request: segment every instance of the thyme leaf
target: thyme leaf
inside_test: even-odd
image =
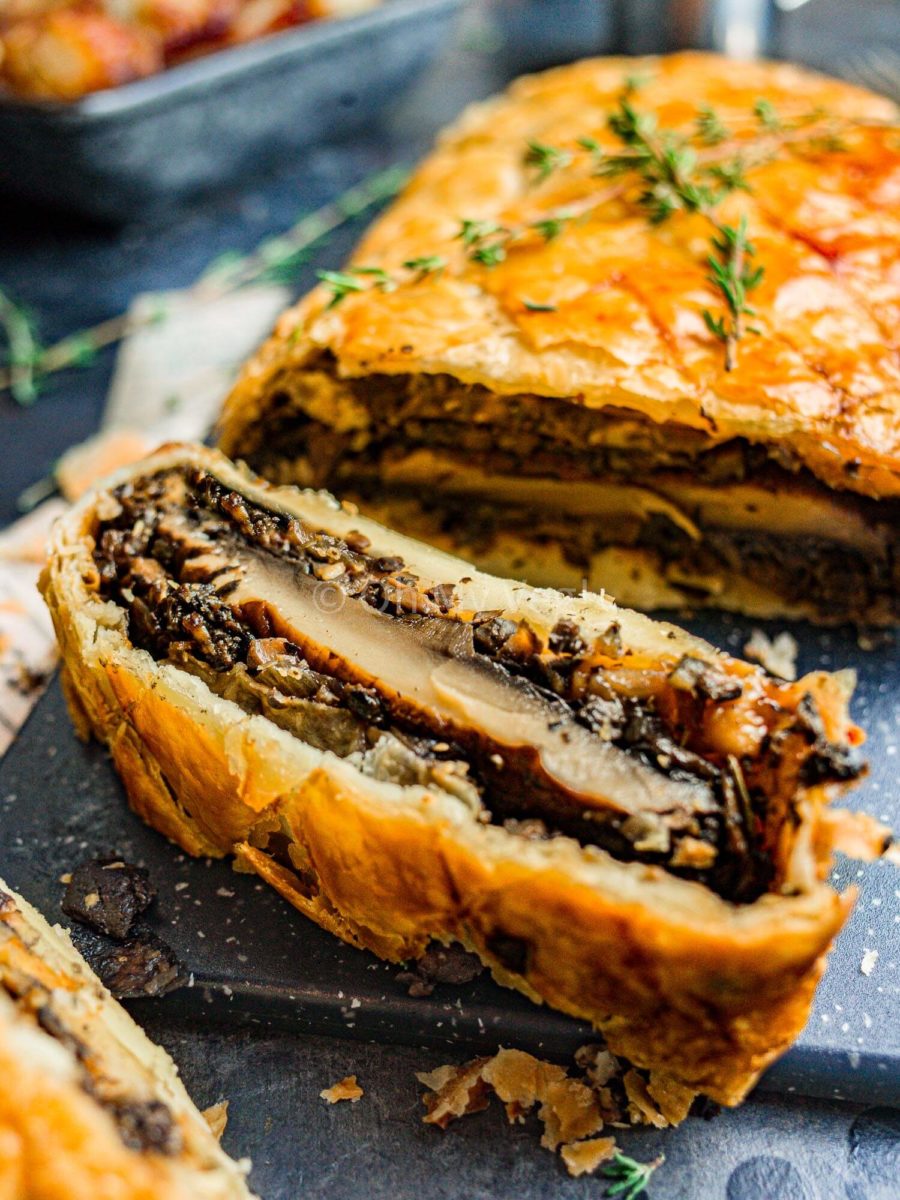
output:
[[[550,313],[558,311],[557,305],[539,303],[523,298],[522,303],[527,310],[531,312],[542,313]]]
[[[664,1154],[648,1163],[640,1163],[632,1158],[617,1151],[612,1162],[602,1170],[603,1175],[611,1181],[606,1187],[605,1197],[621,1197],[621,1200],[635,1200],[645,1193],[648,1182],[655,1171],[664,1161]]]
[[[658,130],[655,115],[637,112],[627,90],[619,98],[618,108],[608,118],[608,128],[625,146],[625,153],[608,155],[599,162],[599,173],[607,175],[627,175],[632,172],[644,185],[636,200],[652,224],[660,224],[678,211],[705,216],[713,227],[707,277],[722,297],[726,312],[718,317],[704,309],[702,316],[709,331],[725,345],[725,370],[735,369],[738,343],[746,329],[744,318],[754,313],[746,297],[762,280],[763,268],[751,265],[755,249],[747,238],[745,217],[735,226],[721,224],[716,215],[717,206],[724,197],[737,190],[750,191],[742,157],[699,167],[697,153],[681,134]],[[762,101],[754,110],[760,121],[772,122],[778,118]]]
[[[565,227],[573,218],[569,213],[559,213],[533,222],[530,227],[548,242],[554,240],[563,232]]]
[[[514,231],[491,221],[463,219],[456,237],[461,240],[468,251],[468,258],[487,267],[494,267],[506,259],[507,245],[514,235]]]
[[[771,102],[761,97],[754,104],[753,112],[759,123],[764,129],[770,132],[776,132],[782,130],[783,124]]]
[[[535,182],[543,182],[558,169],[566,168],[572,161],[572,154],[560,148],[534,140],[528,140],[526,152],[523,157],[524,164],[535,171]]]
[[[706,146],[715,146],[728,139],[730,135],[728,130],[711,107],[704,106],[699,109],[695,122],[696,134],[699,141]]]
[[[373,286],[379,291],[388,292],[396,290],[397,285],[396,281],[384,268],[376,266],[351,266],[349,270],[351,274],[371,278]]]
[[[349,294],[366,290],[364,282],[355,276],[347,272],[328,270],[318,270],[316,274],[317,278],[331,293],[331,298],[327,306],[328,310],[334,308]]]
[[[430,274],[440,274],[447,265],[446,259],[438,255],[422,256],[405,261],[403,265],[406,269],[415,272],[419,280]]]

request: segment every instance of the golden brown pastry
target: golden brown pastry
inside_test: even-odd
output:
[[[167,1053],[151,1042],[97,979],[61,927],[52,928],[35,909],[0,881],[0,1128],[0,1194],[7,1200],[252,1200],[244,1180],[246,1169],[228,1158],[186,1092]]]
[[[496,578],[365,519],[323,493],[271,488],[209,449],[172,446],[121,472],[57,524],[42,585],[61,643],[64,687],[76,726],[107,744],[135,811],[194,855],[233,855],[324,928],[391,961],[415,959],[436,939],[476,951],[501,982],[597,1025],[613,1051],[726,1103],[737,1103],[762,1069],[800,1032],[829,946],[853,902],[823,883],[845,814],[828,810],[827,801],[858,774],[861,733],[847,718],[850,678],[821,672],[783,683],[687,634],[588,594],[575,598]],[[858,843],[881,850],[886,831],[874,822],[849,830]]]
[[[782,64],[728,62],[713,55],[684,54],[658,60],[595,59],[517,81],[505,96],[471,107],[441,139],[399,199],[365,236],[346,272],[331,276],[285,317],[241,378],[222,415],[221,447],[275,481],[325,486],[361,500],[366,511],[493,570],[544,585],[607,588],[620,602],[642,606],[709,604],[750,613],[888,624],[900,617],[900,258],[900,136],[892,103],[857,88]]]

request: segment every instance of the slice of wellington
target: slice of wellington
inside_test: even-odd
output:
[[[734,1104],[802,1028],[829,946],[853,902],[824,883],[837,842],[876,855],[886,844],[883,827],[828,806],[864,769],[857,750],[864,736],[849,718],[850,674],[817,672],[790,683],[597,594],[570,595],[497,578],[371,521],[324,493],[272,487],[205,447],[169,446],[116,476],[82,501],[56,526],[42,585],[61,643],[65,689],[77,728],[107,743],[135,811],[193,855],[232,855],[240,869],[256,871],[302,912],[344,940],[395,961],[416,959],[434,942],[458,942],[477,953],[501,983],[595,1024],[613,1051],[685,1088]]]

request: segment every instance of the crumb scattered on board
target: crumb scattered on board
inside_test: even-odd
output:
[[[865,949],[860,965],[860,972],[867,977],[872,975],[879,955],[877,949]]]
[[[754,627],[750,638],[743,648],[746,657],[761,664],[770,674],[789,681],[794,681],[797,677],[797,664],[798,646],[795,638],[788,632],[779,633],[773,640],[763,631]]]
[[[616,1143],[614,1137],[596,1137],[572,1144],[564,1145],[561,1149],[561,1156],[570,1175],[575,1177],[594,1173],[601,1164],[611,1159],[616,1152]]]
[[[220,1141],[227,1125],[229,1101],[223,1100],[209,1107],[202,1112],[203,1117],[216,1139]]]
[[[537,1115],[543,1126],[541,1145],[554,1153],[558,1150],[571,1176],[590,1173],[617,1153],[614,1137],[598,1137],[605,1125],[650,1125],[659,1129],[680,1123],[687,1115],[696,1093],[660,1073],[644,1074],[633,1068],[625,1069],[609,1051],[600,1046],[584,1046],[575,1054],[580,1075],[570,1075],[566,1068],[536,1058],[520,1050],[502,1049],[492,1057],[480,1057],[458,1066],[446,1065],[416,1076],[428,1089],[422,1099],[427,1110],[424,1121],[444,1129],[457,1118],[486,1109],[493,1094],[504,1103],[509,1123],[524,1122],[526,1114],[538,1105]]]
[[[328,1088],[320,1091],[320,1098],[332,1105],[342,1101],[357,1102],[364,1094],[362,1087],[358,1084],[356,1075],[349,1075]]]

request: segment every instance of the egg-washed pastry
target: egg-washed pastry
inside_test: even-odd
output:
[[[900,132],[893,104],[866,91],[783,64],[730,62],[707,54],[654,59],[595,59],[517,81],[505,96],[471,107],[441,139],[398,200],[365,236],[346,271],[325,273],[322,285],[283,317],[274,336],[246,369],[223,413],[220,447],[274,481],[323,486],[361,501],[366,512],[491,570],[542,585],[605,588],[621,602],[643,607],[708,604],[760,616],[804,616],[820,622],[894,623],[900,615],[900,205]]]
[[[207,1122],[191,1101],[168,1054],[148,1038],[98,980],[61,927],[51,927],[33,907],[0,880],[0,1130],[0,1195],[11,1200],[251,1200],[245,1181],[246,1166],[237,1165],[221,1149]]]
[[[41,585],[60,637],[65,688],[76,725],[108,744],[135,811],[194,855],[233,855],[324,928],[391,961],[415,959],[434,942],[458,941],[481,957],[501,982],[597,1025],[613,1051],[732,1104],[803,1026],[825,955],[852,902],[823,883],[842,821],[826,803],[862,770],[856,750],[863,734],[846,715],[851,679],[819,672],[785,684],[681,631],[588,594],[575,598],[478,573],[466,564],[363,518],[325,494],[268,486],[206,448],[172,446],[121,472],[57,523]],[[873,822],[861,832],[883,849],[885,830]]]

